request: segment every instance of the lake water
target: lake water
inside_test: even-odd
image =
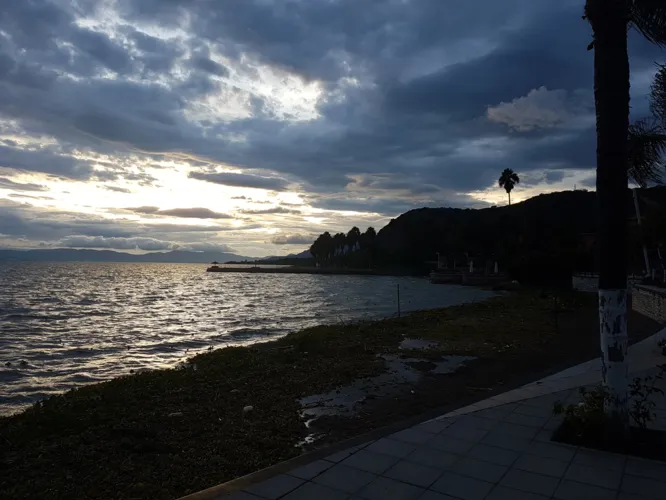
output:
[[[13,413],[38,400],[80,385],[101,381],[142,369],[173,367],[195,354],[212,348],[266,341],[305,327],[363,318],[387,317],[397,313],[397,285],[399,285],[402,312],[439,307],[489,298],[494,293],[468,287],[433,285],[423,278],[398,277],[215,273],[205,273],[206,265],[189,264],[73,263],[0,263],[0,415]]]

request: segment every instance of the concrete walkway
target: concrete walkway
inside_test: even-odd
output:
[[[578,387],[596,383],[600,379],[599,362],[595,360],[574,367],[541,380],[394,433],[281,472],[259,481],[233,481],[227,489],[223,486],[187,498],[247,500],[361,500],[549,500],[666,500],[666,462],[651,461],[550,442],[551,433],[562,421],[551,414],[554,402],[578,402]],[[629,360],[632,376],[639,376],[653,372],[655,366],[666,361],[656,343],[666,337],[666,329],[630,348]],[[651,427],[666,430],[666,398],[658,398],[657,418]],[[242,484],[235,493],[233,484]]]

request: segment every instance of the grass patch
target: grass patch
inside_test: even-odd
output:
[[[382,411],[344,426],[345,432],[331,435],[333,439],[372,428],[408,411],[419,412],[427,405],[453,402],[471,385],[496,383],[498,369],[507,380],[548,363],[583,356],[588,343],[596,353],[599,332],[592,327],[589,341],[578,332],[566,333],[567,318],[591,317],[595,326],[596,298],[578,294],[550,295],[525,292],[491,299],[487,302],[413,313],[406,317],[354,324],[322,326],[296,332],[274,342],[247,347],[223,349],[196,356],[187,369],[146,372],[80,388],[42,402],[16,416],[0,418],[0,498],[103,499],[171,499],[218,484],[300,454],[295,446],[306,433],[299,416],[298,398],[336,388],[355,379],[380,373],[386,368],[377,353],[397,353],[400,341],[406,336],[439,342],[425,355],[435,357],[445,354],[473,355],[481,359],[461,374],[436,378],[436,397],[423,390],[421,406],[418,394],[401,414]],[[249,404],[255,409],[244,415],[243,408]],[[403,402],[378,402],[403,406]],[[570,341],[578,335],[576,346]]]

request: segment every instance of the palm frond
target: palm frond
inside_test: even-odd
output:
[[[658,123],[653,120],[639,120],[629,126],[628,150],[629,161],[628,170],[628,177],[641,187],[646,187],[649,182],[661,183],[663,172],[666,168],[666,130]]]
[[[663,0],[629,0],[629,5],[630,25],[639,31],[649,42],[662,46],[666,46],[666,2]]]
[[[653,114],[661,120],[662,126],[666,127],[666,65],[659,65],[659,69],[655,76],[654,80],[651,87],[650,98],[650,108]]]

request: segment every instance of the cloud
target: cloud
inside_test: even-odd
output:
[[[115,192],[130,194],[132,191],[126,188],[119,187],[115,186],[104,186],[104,189]]]
[[[271,243],[278,245],[302,245],[309,244],[313,243],[316,238],[317,237],[310,234],[280,234],[276,236],[271,239]]]
[[[224,244],[220,244],[204,242],[195,242],[197,243],[192,243],[180,245],[176,245],[175,249],[182,251],[201,252],[235,252],[234,248],[228,245]]]
[[[594,125],[590,111],[593,55],[585,50],[591,35],[589,24],[581,19],[581,0],[563,0],[556,2],[467,0],[452,7],[441,0],[378,1],[368,0],[277,2],[258,0],[169,0],[63,1],[27,0],[5,2],[0,19],[0,165],[46,178],[57,177],[59,183],[110,182],[119,184],[138,200],[147,187],[157,196],[187,188],[176,180],[188,170],[190,178],[236,188],[252,188],[280,192],[268,206],[289,201],[292,191],[316,209],[352,211],[356,214],[329,214],[326,222],[291,228],[289,218],[272,218],[272,226],[287,234],[355,224],[375,215],[392,216],[414,207],[439,205],[472,206],[476,201],[468,194],[495,187],[498,172],[509,167],[544,187],[573,171],[594,170]],[[56,240],[72,234],[111,237],[142,237],[147,225],[128,220],[105,221],[84,213],[109,211],[94,202],[79,214],[49,213],[28,207],[12,208],[12,216],[0,223],[14,234]],[[632,118],[647,112],[645,94],[654,62],[664,56],[632,30],[629,43],[632,68]],[[247,231],[231,244],[246,238],[248,248],[261,248],[266,236]],[[187,244],[197,236],[185,231],[172,238]],[[53,204],[71,207],[75,196]]]
[[[196,208],[186,208],[160,209],[154,206],[144,206],[140,207],[131,207],[124,209],[128,211],[149,215],[174,217],[183,218],[214,219],[223,219],[234,218],[230,215],[213,211],[207,208],[200,207]]]
[[[241,210],[240,213],[247,214],[258,215],[281,214],[301,214],[300,210],[289,209],[282,207],[273,207],[273,208],[254,210]]]
[[[191,62],[192,66],[202,71],[221,77],[228,77],[230,72],[225,66],[206,57],[194,57]]]
[[[4,177],[0,177],[0,189],[9,189],[17,191],[48,191],[47,187],[39,184],[31,183],[23,183],[12,181],[11,179]]]
[[[77,235],[73,235],[61,239],[49,246],[73,248],[105,249],[124,250],[163,251],[173,249],[174,244],[171,242],[160,241],[152,238],[132,237],[131,238]]]
[[[543,86],[537,89],[532,89],[526,96],[516,98],[509,102],[503,102],[495,106],[487,107],[487,118],[493,122],[505,124],[518,131],[529,131],[541,128],[553,128],[570,122],[582,114],[593,114],[594,110],[591,92],[583,90],[576,91],[570,94],[565,89],[549,90]]]
[[[264,177],[250,174],[228,173],[230,172],[220,173],[210,173],[190,172],[188,176],[193,179],[204,181],[227,186],[242,187],[280,191],[286,191],[290,183],[284,179],[273,177]]]
[[[223,244],[200,242],[184,244],[171,241],[165,241],[153,238],[137,237],[106,237],[100,236],[94,237],[82,235],[72,235],[55,242],[46,244],[45,246],[75,248],[126,250],[159,251],[170,251],[207,252],[234,252],[233,248],[228,245]]]
[[[175,217],[188,218],[211,219],[222,219],[233,218],[230,215],[212,211],[212,210],[205,208],[175,208],[173,209],[161,210],[155,213],[158,215],[162,215]]]

